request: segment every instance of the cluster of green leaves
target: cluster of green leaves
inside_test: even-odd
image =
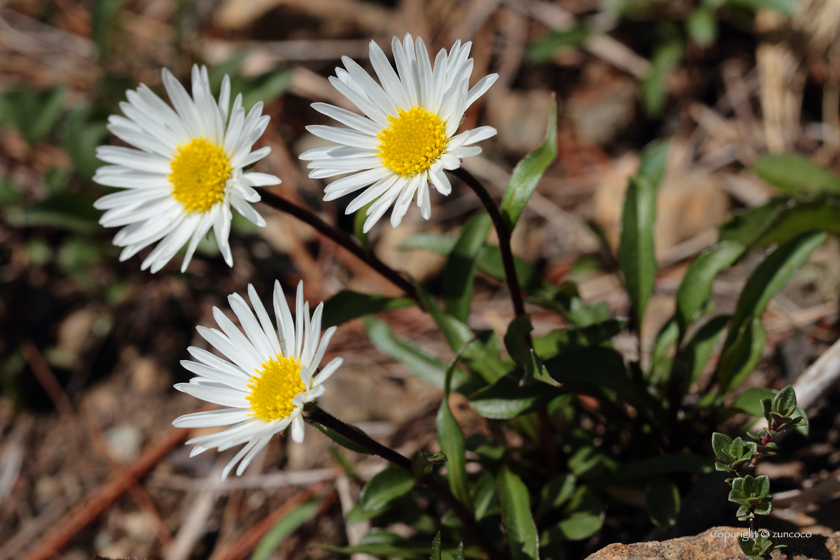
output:
[[[726,481],[731,487],[728,499],[739,506],[736,515],[739,521],[750,521],[751,535],[739,539],[739,544],[750,560],[766,559],[773,550],[786,546],[775,542],[757,531],[757,517],[771,514],[772,509],[769,478],[765,475],[753,476],[757,462],[761,457],[774,455],[780,447],[770,439],[786,430],[791,430],[808,423],[804,415],[797,406],[795,391],[791,386],[787,386],[770,398],[757,399],[768,425],[758,432],[748,432],[747,436],[753,441],[743,441],[741,437],[732,439],[724,434],[716,432],[712,435],[712,446],[718,460],[715,464],[716,470],[732,474]]]
[[[629,180],[623,207],[618,262],[631,304],[630,318],[612,318],[605,302],[585,303],[571,280],[553,286],[530,264],[515,258],[515,266],[527,303],[558,315],[568,326],[534,337],[529,314],[512,320],[502,340],[492,331],[475,331],[468,325],[476,280],[501,284],[505,279],[501,250],[486,240],[492,223],[484,212],[469,218],[457,235],[421,233],[404,240],[403,250],[424,250],[446,257],[441,302],[418,283],[419,303],[404,297],[369,296],[345,290],[326,303],[326,318],[331,326],[361,316],[370,341],[380,352],[400,362],[421,379],[446,391],[437,419],[438,442],[447,459],[444,483],[476,518],[490,540],[509,549],[513,558],[562,558],[568,543],[589,538],[601,529],[610,497],[603,490],[617,486],[643,494],[651,522],[664,530],[676,523],[681,505],[681,491],[691,475],[712,471],[712,462],[694,454],[682,435],[694,432],[698,417],[720,421],[742,412],[754,412],[760,399],[774,396],[769,389],[752,388],[727,406],[724,397],[743,383],[759,362],[766,336],[760,319],[768,304],[823,241],[831,224],[800,219],[793,209],[771,220],[764,206],[736,216],[721,228],[720,240],[692,261],[676,293],[675,313],[657,335],[649,363],[627,362],[612,346],[611,339],[629,327],[639,337],[657,274],[654,233],[658,188],[666,169],[670,143],[657,141],[644,150],[638,172]],[[395,515],[424,535],[439,531],[448,551],[463,540],[468,558],[475,545],[456,516],[449,513],[437,522],[432,497],[420,477],[388,470],[369,481],[358,510],[375,523],[393,522]],[[517,166],[500,208],[511,231],[556,151],[556,112],[552,112],[545,143]],[[371,314],[417,304],[431,316],[456,357],[449,365]],[[751,273],[732,314],[715,314],[710,296],[716,278],[755,248],[765,252],[764,259]],[[756,171],[766,179],[775,173],[788,192],[798,189],[829,189],[840,183],[827,172],[797,159],[817,176],[814,181],[786,171],[786,166],[767,158]],[[449,392],[464,394],[470,407],[493,427],[495,436],[464,435],[448,406]],[[378,554],[386,538],[391,552],[404,545],[401,557],[412,558],[427,554],[418,542],[404,542],[380,529],[371,540],[341,551]],[[733,470],[750,462],[760,447],[738,438],[726,444],[722,462]],[[605,418],[603,435],[578,427],[577,419],[585,413],[577,397],[593,398]],[[753,512],[763,512],[762,482],[738,482],[744,501]],[[685,399],[704,371],[713,370],[710,386],[696,399]],[[666,447],[663,454],[636,456],[627,438],[641,446]],[[384,486],[380,477],[400,477],[399,493],[371,491]],[[785,426],[803,428],[786,407],[770,409],[788,422]],[[439,477],[435,463],[424,459],[422,476]],[[524,442],[514,447],[505,442],[504,431],[515,431]],[[546,431],[557,430],[547,448],[543,437]],[[604,440],[623,447],[618,458]],[[379,497],[375,507],[366,504],[372,494]],[[711,364],[715,348],[720,348],[720,359]],[[772,454],[772,444],[761,451]],[[800,204],[796,198],[784,206]]]

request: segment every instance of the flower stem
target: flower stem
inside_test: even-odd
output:
[[[516,272],[514,258],[510,243],[511,233],[506,225],[496,204],[488,192],[477,178],[461,167],[448,172],[459,179],[475,192],[485,207],[491,218],[497,233],[507,283],[515,314],[518,317],[525,314],[524,303]]]
[[[400,468],[407,471],[413,475],[412,464],[411,460],[398,452],[383,445],[349,425],[336,418],[313,403],[305,404],[304,415],[307,421],[319,424],[332,430],[366,449],[371,453],[381,457]],[[507,557],[486,540],[473,514],[443,485],[432,478],[423,483],[457,514],[463,524],[475,541],[485,552],[490,560],[506,560]]]
[[[394,270],[377,258],[376,255],[360,246],[350,235],[327,223],[311,211],[263,189],[260,194],[261,202],[275,209],[288,214],[310,225],[323,235],[329,238],[346,249],[396,286],[412,299],[419,301],[415,288],[411,283]]]

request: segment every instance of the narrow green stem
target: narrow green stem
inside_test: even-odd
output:
[[[412,461],[398,452],[383,445],[326,412],[313,403],[308,403],[304,409],[305,419],[310,422],[319,424],[332,430],[366,449],[371,453],[381,457],[400,468],[407,471],[413,475]],[[433,478],[423,483],[457,514],[467,530],[476,542],[485,552],[490,560],[507,560],[506,556],[496,549],[484,536],[473,514],[448,489]]]
[[[497,205],[479,180],[463,168],[448,171],[474,191],[485,207],[491,218],[497,233],[507,283],[515,314],[518,317],[525,314],[524,303],[516,271],[514,258],[510,244],[511,234],[501,215]]]
[[[350,235],[327,223],[309,210],[265,190],[260,191],[261,202],[275,209],[288,214],[306,223],[350,252],[395,285],[409,297],[419,302],[416,290],[410,281],[406,279],[379,259],[376,255],[360,246]]]

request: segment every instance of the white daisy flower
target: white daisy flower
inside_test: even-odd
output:
[[[238,318],[245,334],[218,308],[213,309],[214,317],[221,330],[197,326],[199,334],[230,361],[220,358],[206,350],[195,347],[187,348],[196,361],[185,360],[180,363],[188,370],[198,375],[186,383],[175,384],[176,389],[200,399],[226,407],[221,409],[184,415],[172,422],[175,427],[188,428],[235,425],[221,432],[200,436],[187,441],[187,445],[196,444],[191,457],[213,447],[223,451],[241,444],[246,444],[228,464],[221,475],[223,481],[238,462],[236,474],[241,475],[253,459],[273,437],[291,425],[292,440],[302,442],[304,435],[303,404],[317,400],[324,392],[323,383],[342,365],[342,358],[335,358],[315,375],[336,327],[330,327],[321,337],[322,302],[310,317],[308,302],[303,301],[303,281],[298,284],[294,319],[279,282],[275,282],[273,305],[280,337],[251,284],[247,293],[257,317],[242,297],[235,293],[228,296],[231,308]]]
[[[230,109],[230,81],[228,75],[224,77],[218,102],[212,96],[206,67],[194,65],[192,71],[192,97],[167,69],[162,70],[163,84],[174,106],[174,110],[142,83],[137,90],[126,91],[128,101],[119,105],[125,116],[110,115],[108,130],[120,139],[137,149],[113,146],[97,147],[97,158],[109,164],[98,169],[94,178],[97,183],[127,190],[104,196],[96,201],[95,207],[106,211],[99,221],[105,227],[125,226],[115,235],[114,244],[124,248],[120,256],[122,262],[148,246],[160,241],[143,262],[142,268],[157,272],[189,241],[181,269],[185,271],[201,238],[213,227],[216,240],[227,265],[233,264],[229,241],[232,206],[248,220],[262,227],[265,222],[251,205],[261,199],[253,187],[279,184],[280,180],[273,175],[242,171],[270,153],[269,146],[251,152],[253,145],[267,128],[270,118],[261,115],[263,104],[257,102],[246,116],[240,93]]]
[[[484,126],[456,134],[465,112],[498,78],[497,73],[486,76],[468,89],[474,61],[469,56],[471,43],[455,43],[448,54],[444,48],[437,54],[433,68],[423,40],[406,35],[403,41],[393,37],[392,45],[397,71],[393,69],[381,48],[372,41],[370,45],[370,59],[380,84],[348,56],[342,59],[346,69],[336,67],[336,77],[330,77],[331,84],[363,112],[365,117],[325,103],[314,103],[311,107],[350,128],[316,125],[306,127],[312,134],[340,145],[309,150],[299,157],[303,160],[309,160],[310,178],[325,178],[351,173],[326,187],[324,200],[331,200],[364,189],[348,206],[346,212],[350,214],[372,202],[364,228],[366,233],[392,205],[391,224],[396,228],[415,198],[425,220],[431,216],[430,185],[443,195],[451,193],[451,185],[444,171],[460,168],[461,159],[481,153],[481,148],[472,145],[496,134],[495,128]]]

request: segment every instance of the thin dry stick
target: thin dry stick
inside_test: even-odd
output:
[[[48,560],[54,556],[73,539],[76,534],[95,519],[139,478],[154,466],[188,435],[189,431],[182,429],[171,429],[163,439],[147,447],[139,459],[122,471],[112,475],[54,525],[54,529],[39,540],[35,548],[23,560]]]

